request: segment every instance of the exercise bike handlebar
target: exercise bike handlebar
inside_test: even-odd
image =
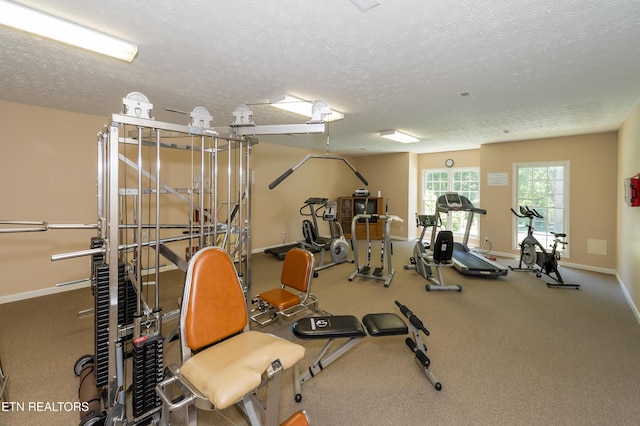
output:
[[[516,212],[513,208],[510,209],[514,215],[520,218],[525,218],[528,216],[521,215]]]
[[[541,218],[545,217],[541,215],[537,210],[529,208],[528,206],[520,206],[520,210],[521,214],[517,213],[513,208],[510,209],[515,216],[522,218],[528,218],[530,219],[534,217]]]

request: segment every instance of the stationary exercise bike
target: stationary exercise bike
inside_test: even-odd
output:
[[[430,243],[424,241],[424,236],[428,228],[434,228],[434,231],[439,225],[439,215],[416,215],[416,226],[422,226],[422,230],[419,238],[416,242],[411,259],[411,265],[405,265],[404,270],[415,269],[417,273],[434,284],[425,284],[426,291],[462,291],[461,285],[445,285],[441,270],[441,267],[453,266],[452,258],[453,244],[453,235],[451,231],[445,230],[438,232],[433,248],[432,256],[427,255],[430,248]],[[437,280],[434,276],[431,267],[435,267],[438,275]]]
[[[520,258],[518,268],[508,267],[514,271],[525,271],[534,272],[539,279],[543,273],[557,282],[553,283],[547,283],[547,287],[580,289],[580,284],[565,284],[558,270],[558,261],[561,257],[556,248],[560,244],[563,248],[569,243],[563,240],[567,234],[561,233],[549,232],[554,236],[554,240],[551,252],[548,252],[537,239],[533,235],[534,228],[533,223],[534,218],[540,219],[544,218],[539,212],[526,206],[519,206],[520,215],[512,208],[511,210],[514,215],[520,218],[526,218],[530,220],[527,225],[528,233],[520,245]],[[522,267],[523,263],[526,267]]]

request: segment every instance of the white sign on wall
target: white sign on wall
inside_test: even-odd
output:
[[[487,176],[487,184],[490,186],[508,186],[508,178],[509,180],[508,172],[503,172],[501,173],[488,173]]]

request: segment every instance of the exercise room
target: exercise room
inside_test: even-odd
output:
[[[374,0],[169,2],[0,0],[0,425],[271,425],[636,425],[640,415],[640,4],[634,0],[556,2]]]

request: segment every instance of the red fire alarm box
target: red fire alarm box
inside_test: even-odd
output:
[[[634,176],[626,179],[625,180],[625,201],[627,206],[634,207],[640,206],[640,200],[639,196],[640,186],[640,172]]]

